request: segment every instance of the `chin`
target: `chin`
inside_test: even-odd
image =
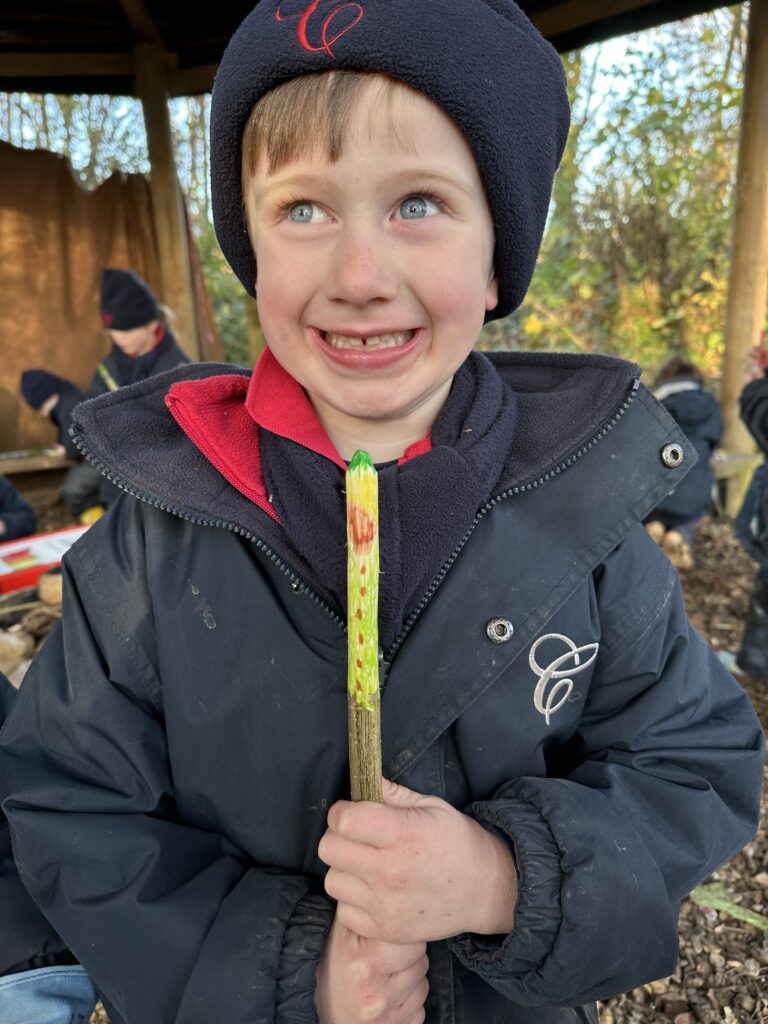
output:
[[[346,416],[366,422],[389,421],[398,419],[405,415],[405,411],[401,406],[394,403],[369,401],[365,402],[352,402],[339,407],[339,411],[343,412]]]

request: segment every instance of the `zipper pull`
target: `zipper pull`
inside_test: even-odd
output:
[[[379,647],[378,654],[379,680],[379,685],[380,691],[384,690],[387,684],[389,671],[391,667],[391,663],[384,660],[383,650]]]

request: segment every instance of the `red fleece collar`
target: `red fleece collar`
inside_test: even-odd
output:
[[[262,428],[293,441],[327,458],[346,472],[346,465],[321,424],[314,409],[301,386],[279,363],[267,347],[259,359],[252,376],[245,404],[252,419]]]
[[[278,362],[267,347],[262,354],[250,380],[242,375],[223,375],[174,383],[165,399],[165,403],[178,425],[227,481],[279,523],[279,518],[271,504],[264,482],[260,456],[259,427],[286,438],[323,456],[345,471],[346,465],[328,436],[301,386]],[[431,435],[427,436],[407,449],[399,461],[399,465],[431,450]]]

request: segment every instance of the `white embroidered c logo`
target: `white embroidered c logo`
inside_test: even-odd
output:
[[[533,672],[540,678],[534,692],[534,704],[537,711],[544,716],[548,726],[552,714],[559,710],[568,699],[573,688],[573,681],[570,677],[586,670],[594,661],[597,655],[599,645],[594,643],[578,646],[563,634],[551,633],[541,637],[532,645],[529,656],[529,664]],[[567,651],[542,668],[536,660],[536,653],[541,644],[549,640],[560,640],[568,647]],[[569,668],[560,668],[571,659],[573,665]],[[582,663],[581,656],[591,652],[587,660]],[[552,681],[556,681],[548,693],[547,688]]]

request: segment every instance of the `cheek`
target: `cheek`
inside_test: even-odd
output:
[[[431,299],[431,304],[435,312],[435,319],[453,323],[464,332],[472,325],[477,325],[478,332],[483,323],[485,314],[485,301],[487,281],[478,262],[465,259],[461,261],[456,261],[447,266],[439,277],[432,278],[428,283]]]

